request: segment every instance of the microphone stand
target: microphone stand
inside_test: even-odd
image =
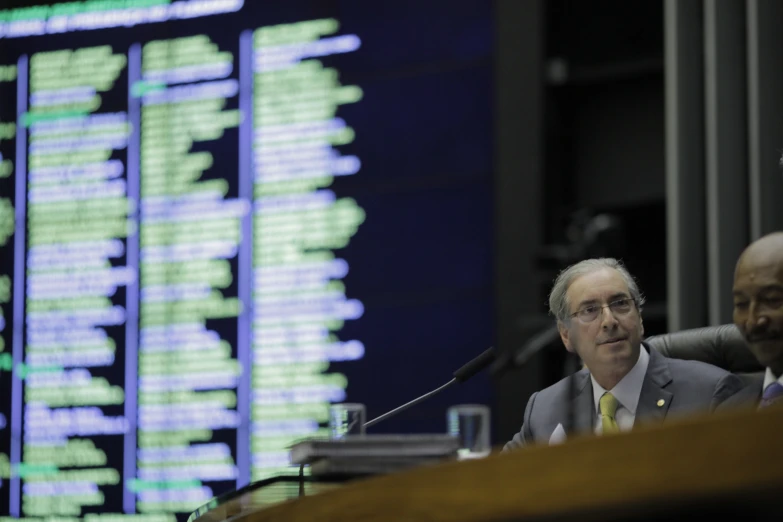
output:
[[[457,378],[452,378],[451,380],[438,388],[427,393],[382,415],[375,418],[365,423],[363,428],[368,428],[386,419],[411,407],[442,391],[458,382]]]
[[[520,367],[526,365],[534,356],[557,340],[559,336],[559,331],[556,322],[546,326],[535,333],[517,350],[498,359],[493,365],[491,370],[494,375],[505,371],[510,367]],[[565,429],[568,434],[576,431],[574,404],[576,389],[574,383],[574,374],[579,368],[579,358],[568,354],[563,364],[564,376],[568,378],[567,387],[567,396],[569,400],[566,415]]]
[[[576,433],[575,418],[575,401],[576,397],[575,374],[578,369],[578,357],[568,354],[564,363],[564,367],[568,381],[568,390],[569,404],[567,412],[567,434]],[[577,365],[576,369],[572,366]]]
[[[491,364],[495,359],[496,353],[494,347],[491,347],[461,367],[453,373],[453,378],[448,382],[433,390],[386,413],[367,422],[363,426],[365,429],[374,425],[415,405],[450,387],[456,383],[461,383],[466,381],[479,372]],[[300,497],[304,496],[304,462],[299,467],[299,489],[298,493]],[[353,427],[352,423],[349,428]]]
[[[559,332],[557,324],[551,324],[540,331],[528,340],[520,351],[513,357],[513,362],[515,366],[522,366],[528,362],[533,356],[559,338]]]
[[[363,426],[365,429],[372,426],[417,404],[442,391],[460,381],[457,377],[453,377],[450,381],[435,389],[386,413],[379,416],[367,422]],[[305,464],[300,464],[299,469],[299,483],[298,496],[301,497],[305,496],[304,487],[304,468]],[[348,428],[349,432],[353,426],[352,423]]]
[[[514,350],[511,354],[506,353],[495,361],[492,366],[490,372],[494,375],[504,372],[511,367],[521,367],[528,363],[533,356],[559,338],[559,331],[556,324],[552,323],[541,329],[531,336],[518,350]]]

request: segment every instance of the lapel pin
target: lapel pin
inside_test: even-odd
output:
[[[662,399],[660,399],[657,401],[657,405],[658,407],[662,407],[665,403],[666,402]]]

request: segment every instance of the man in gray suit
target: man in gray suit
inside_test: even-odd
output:
[[[776,403],[783,404],[783,232],[775,232],[762,237],[747,247],[740,257],[736,265],[733,289],[734,301],[733,321],[747,341],[748,347],[762,365],[766,367],[765,373],[753,381],[751,385],[722,405],[721,410],[738,406],[758,406],[763,407]]]
[[[578,354],[585,365],[584,369],[531,396],[526,407],[522,429],[503,449],[508,450],[534,443],[552,443],[562,441],[568,432],[591,432],[602,434],[625,431],[642,422],[660,422],[670,418],[700,411],[711,411],[726,399],[742,389],[742,381],[737,377],[716,367],[700,362],[668,359],[644,346],[642,340],[644,332],[641,314],[644,299],[634,279],[620,262],[610,257],[582,261],[566,269],[557,277],[549,298],[550,311],[556,318],[561,338],[567,350]]]

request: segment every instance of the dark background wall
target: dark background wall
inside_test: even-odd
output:
[[[763,234],[783,228],[783,213],[776,202],[783,193],[783,180],[777,163],[783,143],[783,122],[781,106],[783,51],[783,5],[768,0],[687,2],[646,0],[637,2],[556,0],[520,2],[497,0],[496,202],[497,230],[496,290],[498,341],[504,354],[518,353],[533,333],[553,324],[545,320],[547,291],[558,270],[581,258],[604,254],[622,258],[648,297],[644,318],[646,335],[731,321],[730,290],[733,264],[744,245]],[[506,441],[521,425],[524,406],[531,393],[563,377],[565,356],[557,339],[521,368],[512,368],[498,377],[497,439]],[[577,248],[595,216],[603,215],[609,225],[592,249]]]

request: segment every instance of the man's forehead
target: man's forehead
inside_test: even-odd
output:
[[[734,293],[741,294],[751,292],[751,293],[761,291],[772,288],[783,288],[783,271],[779,270],[774,270],[769,267],[753,271],[738,272],[734,282],[733,289]]]
[[[753,243],[741,254],[737,269],[748,270],[756,270],[764,268],[779,268],[783,263],[783,233],[775,233],[767,236]]]
[[[774,254],[767,252],[749,252],[742,257],[735,273],[735,284],[740,283],[748,283],[765,281],[768,282],[774,281],[783,282],[783,256]]]
[[[611,268],[607,268],[581,275],[573,281],[569,286],[567,294],[571,302],[581,302],[591,300],[599,300],[602,298],[618,295],[628,295],[629,291],[627,284],[622,275],[616,270]]]

